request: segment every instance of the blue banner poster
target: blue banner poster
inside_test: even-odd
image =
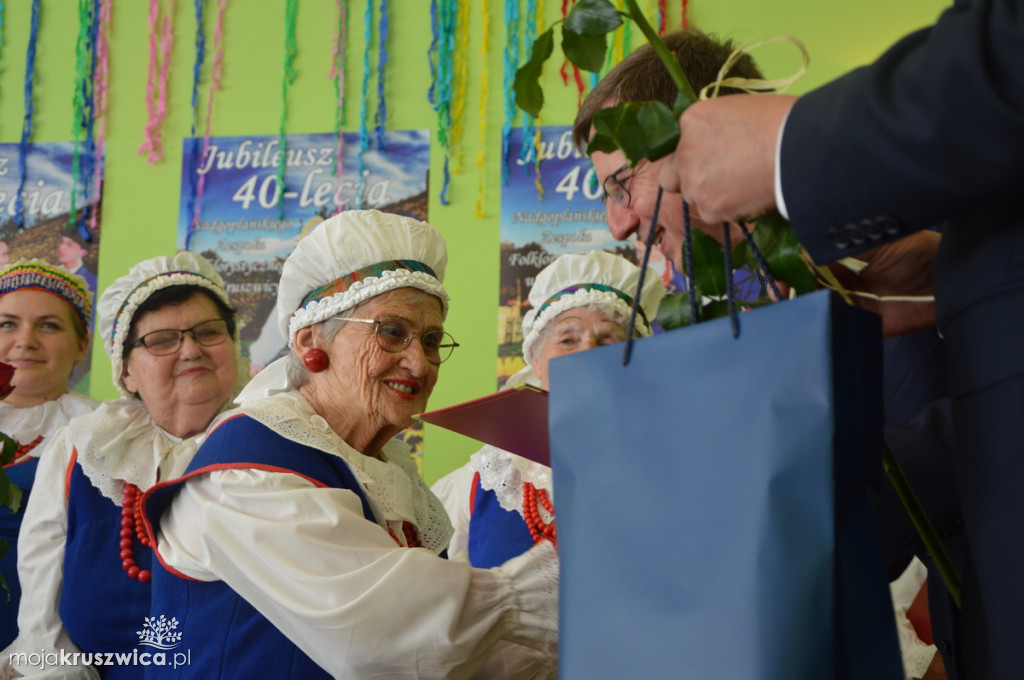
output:
[[[278,203],[278,164],[282,154],[278,135],[213,137],[203,153],[203,139],[184,139],[177,247],[200,253],[212,262],[226,282],[228,293],[238,310],[243,350],[251,361],[253,374],[284,353],[287,343],[279,331],[274,310],[282,265],[302,234],[317,223],[343,209],[372,208],[428,220],[429,131],[424,130],[386,131],[380,143],[360,154],[359,133],[343,134],[341,178],[336,177],[337,134],[327,133],[287,135],[285,148],[286,169],[280,209]],[[417,435],[408,435],[405,440],[421,445]]]
[[[634,242],[617,242],[607,229],[602,192],[588,157],[573,149],[570,126],[544,126],[537,128],[540,137],[525,149],[536,154],[531,158],[524,158],[524,128],[512,128],[506,160],[508,181],[502,188],[501,211],[501,243],[500,288],[498,304],[498,388],[503,387],[508,378],[523,368],[521,320],[529,309],[528,296],[535,277],[541,269],[562,254],[605,250],[635,261],[638,253]],[[675,273],[658,251],[653,251],[651,264],[668,283]]]
[[[22,160],[19,143],[0,144],[0,266],[23,259],[43,259],[54,265],[61,265],[85,279],[92,293],[92,301],[95,308],[100,231],[100,187],[92,183],[96,175],[92,171],[102,160],[79,144],[77,156],[74,142],[30,143]],[[75,367],[68,385],[81,393],[89,392],[91,352],[87,352],[84,360]],[[78,182],[74,182],[76,161],[78,166]],[[20,168],[23,159],[25,171],[23,179]],[[19,187],[21,202],[20,211],[18,205]],[[70,216],[74,201],[74,219]]]

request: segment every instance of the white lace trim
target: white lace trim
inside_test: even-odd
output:
[[[204,435],[183,440],[169,434],[154,423],[145,404],[135,399],[104,401],[92,413],[73,419],[68,425],[68,438],[77,451],[79,464],[94,487],[117,505],[122,505],[124,483],[134,484],[144,491],[160,479],[170,479],[181,475],[196,452]]]
[[[522,516],[523,498],[523,483],[528,482],[538,489],[544,489],[553,500],[551,468],[518,455],[486,444],[470,458],[470,468],[480,474],[480,481],[483,488],[494,492],[501,507],[506,510],[519,512]],[[551,521],[541,507],[541,518],[545,521]]]
[[[397,440],[390,440],[382,449],[383,460],[364,455],[351,447],[337,435],[299,392],[293,390],[256,401],[248,402],[234,413],[242,412],[289,440],[338,456],[347,463],[363,486],[372,510],[385,527],[388,521],[408,521],[415,527],[422,545],[436,553],[446,547],[453,532],[450,520],[440,501],[419,478],[415,463],[411,460],[408,446]]]
[[[56,399],[32,407],[18,408],[0,401],[0,431],[16,440],[20,444],[28,444],[38,436],[48,437],[59,428],[68,423],[72,418],[92,412],[101,402],[76,392],[67,392]],[[41,448],[36,447],[28,456],[37,456]]]
[[[419,289],[436,296],[442,300],[442,320],[446,317],[450,298],[439,280],[425,272],[404,270],[383,271],[379,277],[370,277],[355,282],[344,292],[325,298],[313,301],[293,313],[289,322],[289,347],[291,347],[296,332],[301,329],[327,319],[364,301],[388,291],[403,287],[411,287]]]

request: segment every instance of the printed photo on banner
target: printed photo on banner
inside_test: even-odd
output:
[[[278,164],[282,155],[279,135],[212,137],[204,154],[203,139],[184,139],[177,247],[199,253],[211,261],[224,279],[231,299],[237,308],[243,351],[251,361],[253,374],[283,354],[287,348],[286,338],[280,333],[274,311],[281,268],[301,236],[324,219],[344,209],[371,208],[428,220],[429,131],[424,130],[386,131],[381,142],[360,153],[359,133],[343,134],[340,181],[337,175],[338,136],[332,132],[286,136],[284,190],[278,191]],[[412,434],[405,440],[414,445],[421,443]]]
[[[500,290],[498,304],[498,388],[502,388],[507,379],[523,367],[521,322],[528,309],[528,295],[534,279],[541,269],[562,254],[605,250],[632,259],[637,258],[635,243],[616,241],[607,228],[602,192],[588,157],[573,149],[570,126],[543,126],[538,128],[539,140],[523,149],[524,128],[512,128],[506,157],[508,182],[502,186]],[[650,263],[669,282],[675,274],[662,256]],[[531,149],[535,155],[527,158]]]
[[[90,171],[99,160],[86,153],[82,144],[77,150],[73,142],[30,143],[23,158],[19,143],[0,144],[0,202],[3,212],[0,222],[0,267],[24,259],[42,259],[54,265],[59,265],[84,278],[92,294],[92,303],[95,308],[100,236],[100,219],[99,188],[86,179],[96,176]],[[81,393],[88,393],[91,353],[87,352],[84,360],[75,367],[68,385]],[[23,160],[25,170],[23,178],[20,168]]]

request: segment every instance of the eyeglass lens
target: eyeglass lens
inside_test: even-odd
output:
[[[397,319],[385,319],[377,322],[375,334],[380,347],[387,352],[394,353],[403,351],[412,341],[413,337],[418,336],[426,358],[430,363],[439,364],[449,358],[457,345],[451,335],[443,331],[437,330],[427,331],[422,333],[414,331],[402,321]]]
[[[163,329],[148,333],[135,342],[135,346],[142,345],[154,355],[164,355],[174,353],[181,347],[186,333],[190,334],[198,345],[207,346],[213,346],[224,342],[228,335],[227,321],[223,319],[212,319],[201,323],[189,329]]]

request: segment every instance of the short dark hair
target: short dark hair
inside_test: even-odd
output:
[[[127,360],[132,348],[132,343],[137,339],[136,335],[137,331],[136,324],[144,313],[158,310],[164,307],[184,304],[196,294],[203,295],[213,302],[217,308],[219,314],[227,323],[228,331],[231,338],[235,338],[237,323],[237,313],[235,309],[228,305],[220,298],[204,287],[192,284],[180,284],[165,287],[157,290],[138,306],[131,319],[127,339],[123,348],[123,359]]]
[[[675,99],[677,88],[669,73],[651,46],[645,44],[630,54],[606,74],[589,93],[581,106],[573,125],[573,141],[578,149],[585,150],[590,138],[593,117],[600,110],[607,107],[609,102],[660,101],[671,107]],[[731,40],[721,40],[713,35],[694,30],[664,34],[662,41],[679,62],[695,92],[714,82],[720,69],[734,50]],[[762,74],[749,54],[743,54],[733,65],[727,75],[748,78],[763,78]],[[738,89],[722,87],[719,94],[734,94],[742,92]]]

